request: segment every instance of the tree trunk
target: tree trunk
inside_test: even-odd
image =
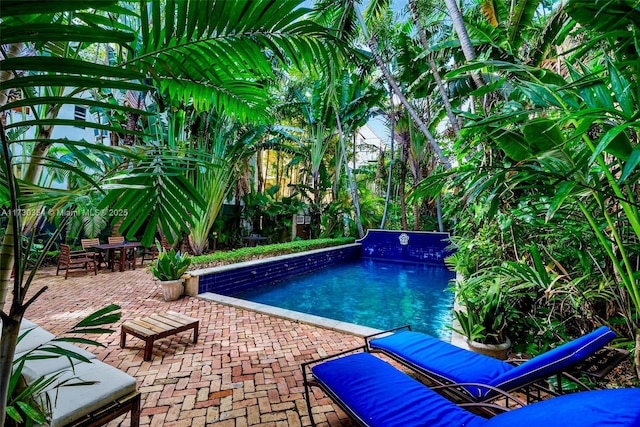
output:
[[[398,97],[405,108],[420,130],[425,136],[431,145],[434,152],[437,156],[440,162],[444,164],[447,169],[451,168],[448,160],[444,155],[441,148],[422,119],[417,113],[413,107],[408,101],[401,89],[395,81],[386,67],[384,62],[377,52],[377,45],[374,39],[369,39],[368,44],[377,63],[389,85],[391,86],[394,92]]]
[[[339,182],[341,176],[340,171],[342,168],[343,156],[339,155],[341,156],[336,156],[335,161],[335,171],[332,190],[332,201],[336,201],[338,197]],[[342,147],[343,143],[341,140],[341,145],[340,150],[345,151],[344,147]],[[345,170],[349,167],[346,165]]]
[[[263,150],[258,150],[256,153],[256,159],[257,181],[257,186],[256,191],[261,194],[264,190],[264,179],[262,173],[263,166],[262,162],[263,154]]]
[[[431,72],[434,78],[448,118],[454,131],[454,134],[457,138],[459,131],[459,125],[451,105],[447,91],[443,83],[432,54],[428,54],[427,56]],[[409,0],[409,4],[414,24],[418,33],[423,49],[428,52],[430,50],[424,29],[422,27],[419,21],[416,3],[416,0]]]
[[[413,210],[414,215],[413,228],[414,231],[420,231],[420,221],[421,203],[417,201],[414,203]],[[414,179],[413,183],[412,190],[415,190],[422,179],[422,176],[419,163],[416,166],[414,163],[414,167],[413,171],[414,175]]]
[[[15,231],[10,220],[6,229],[0,248],[0,311],[4,310],[4,304],[9,293],[11,273],[14,262],[14,254],[13,249]],[[6,47],[6,52],[7,58],[18,57],[24,48],[24,43],[13,43]],[[13,71],[9,70],[0,69],[0,82],[6,82],[16,77]],[[6,89],[0,92],[0,106],[6,105],[9,100],[9,95]],[[0,120],[0,125],[3,141],[6,136],[4,134],[4,127],[6,123],[6,115],[2,114]],[[4,411],[0,416],[0,422],[4,423]],[[3,148],[2,156],[8,156],[9,152],[5,153]],[[4,372],[0,372],[0,378],[4,378]],[[10,163],[4,159],[6,164]],[[1,167],[6,168],[3,164]]]
[[[280,151],[276,151],[276,184],[279,190],[275,193],[274,197],[277,202],[279,199],[279,195],[282,190],[280,186],[280,179],[281,155]]]
[[[406,133],[403,133],[402,137],[401,148],[401,167],[399,187],[400,187],[401,220],[401,224],[402,230],[408,230],[407,210],[406,201],[406,194],[405,187],[406,183],[407,167],[408,154]]]
[[[379,54],[377,48],[377,43],[374,37],[370,37],[366,24],[358,7],[355,7],[356,15],[369,47],[376,63],[383,74],[387,82],[399,99],[411,117],[416,123],[431,145],[439,160],[449,170],[450,164],[448,160],[443,154],[442,150],[428,128],[404,95],[404,94],[387,68],[384,61]]]
[[[8,45],[5,49],[7,58],[14,58],[20,56],[24,48],[24,43],[20,42],[21,43],[13,43]],[[5,82],[12,79],[16,77],[13,70],[0,69],[0,82]],[[9,99],[9,94],[7,90],[0,90],[0,106],[3,106],[8,103]],[[3,124],[7,124],[4,122],[6,117],[3,113],[2,118]]]
[[[437,216],[438,222],[439,232],[444,232],[444,228],[442,216],[441,198],[440,194],[436,200],[436,204]]]
[[[4,380],[11,377],[13,366],[13,360],[18,339],[20,323],[22,316],[12,316],[2,315],[2,334],[0,337],[0,378],[3,378],[0,382],[0,427],[4,427],[6,418],[6,413],[9,385],[10,381]]]
[[[136,129],[138,120],[140,116],[137,113],[127,112],[127,123],[125,129],[135,131]],[[129,146],[133,146],[135,143],[135,135],[129,133],[125,133],[123,139],[123,144]]]
[[[394,157],[395,126],[395,110],[393,102],[393,90],[390,90],[389,92],[391,111],[389,115],[390,129],[390,158],[387,185],[383,215],[380,228],[385,229],[386,220],[390,198],[392,183],[392,176]]]
[[[636,375],[640,380],[640,327],[636,327],[635,334],[635,343],[634,360],[634,364],[636,371]]]
[[[319,185],[320,185],[319,178],[319,171],[314,171],[312,176],[313,180],[313,215],[312,213],[313,223],[311,229],[312,230],[311,235],[312,238],[318,238],[320,234],[321,222],[321,201]]]
[[[0,121],[0,159],[2,163],[0,167],[6,177],[9,200],[9,212],[6,232],[0,252],[0,269],[3,275],[0,291],[0,318],[2,322],[0,334],[0,427],[4,427],[6,415],[10,378],[13,367],[13,360],[17,344],[20,324],[25,311],[29,303],[23,304],[28,287],[22,287],[23,264],[18,260],[13,281],[12,301],[7,315],[4,308],[11,286],[11,271],[15,264],[15,257],[20,256],[21,250],[20,242],[16,241],[19,237],[19,230],[21,226],[18,198],[18,186],[15,180],[12,169],[12,161],[8,138],[5,133],[4,125]],[[44,287],[32,297],[31,302],[47,288]]]
[[[456,0],[445,0],[448,12],[452,20],[454,29],[460,42],[463,53],[467,62],[473,62],[476,58],[476,54],[466,28],[461,11],[458,7]],[[485,85],[485,83],[480,74],[476,73],[472,73],[471,75],[474,82],[477,87],[481,87]]]
[[[357,183],[351,173],[346,155],[346,148],[344,142],[344,135],[339,115],[337,111],[335,111],[336,121],[338,129],[342,155],[351,194],[354,206],[355,214],[354,212],[359,238],[364,238],[364,233],[361,218],[361,213],[359,203],[357,187]],[[354,137],[354,147],[355,145],[355,135]],[[335,174],[338,174],[337,170]]]
[[[10,294],[11,284],[11,275],[14,265],[15,258],[14,247],[15,238],[16,234],[11,221],[8,221],[7,225],[0,249],[0,311],[4,310],[7,299]]]

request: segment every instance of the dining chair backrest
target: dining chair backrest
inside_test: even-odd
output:
[[[125,241],[123,236],[115,236],[113,237],[108,237],[108,242],[109,244],[113,244],[124,243],[124,241]]]
[[[98,238],[95,238],[91,239],[81,239],[81,245],[83,249],[83,250],[87,251],[87,250],[100,244],[99,240]]]

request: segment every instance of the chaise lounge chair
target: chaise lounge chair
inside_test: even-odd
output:
[[[563,375],[576,382],[577,380],[564,372],[584,361],[606,345],[615,337],[615,333],[603,325],[594,331],[517,365],[472,352],[458,347],[425,334],[411,331],[403,331],[376,338],[377,334],[366,338],[367,350],[374,352],[381,352],[413,370],[417,371],[441,387],[446,395],[456,401],[486,402],[503,394],[509,396],[510,392],[517,390],[526,391],[526,387],[553,376]],[[533,387],[528,391],[537,390],[538,394],[536,400],[540,400],[540,388]],[[527,391],[528,403],[533,396]],[[554,394],[545,387],[544,392]],[[559,378],[558,385],[562,383]]]
[[[334,356],[306,363],[302,367],[305,378],[305,392],[311,423],[315,426],[311,405],[310,386],[317,385],[360,425],[368,427],[514,427],[599,427],[603,426],[630,427],[640,427],[640,389],[624,389],[589,391],[557,397],[499,414],[489,419],[482,418],[457,405],[370,353],[361,352],[340,357]]]
[[[23,319],[20,326],[20,336],[14,358],[14,370],[20,369],[22,378],[26,385],[37,385],[42,390],[35,396],[38,404],[49,411],[47,422],[41,426],[57,427],[101,426],[130,411],[130,426],[136,427],[140,425],[141,403],[141,394],[137,389],[136,379],[118,369],[99,360],[90,352],[65,341],[56,339],[55,335],[27,319]],[[74,353],[73,357],[69,356],[69,352]]]

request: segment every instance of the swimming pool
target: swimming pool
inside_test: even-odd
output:
[[[444,266],[410,263],[389,262],[369,259],[359,259],[335,264],[311,273],[295,276],[270,285],[263,286],[233,295],[237,298],[382,330],[410,324],[413,330],[424,332],[445,339],[449,338],[450,332],[446,325],[451,325],[451,311],[453,304],[453,294],[448,290],[449,282],[455,275]]]

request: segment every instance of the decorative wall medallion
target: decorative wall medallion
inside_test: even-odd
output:
[[[404,246],[408,245],[409,241],[409,236],[405,233],[403,233],[398,236],[400,244]]]

